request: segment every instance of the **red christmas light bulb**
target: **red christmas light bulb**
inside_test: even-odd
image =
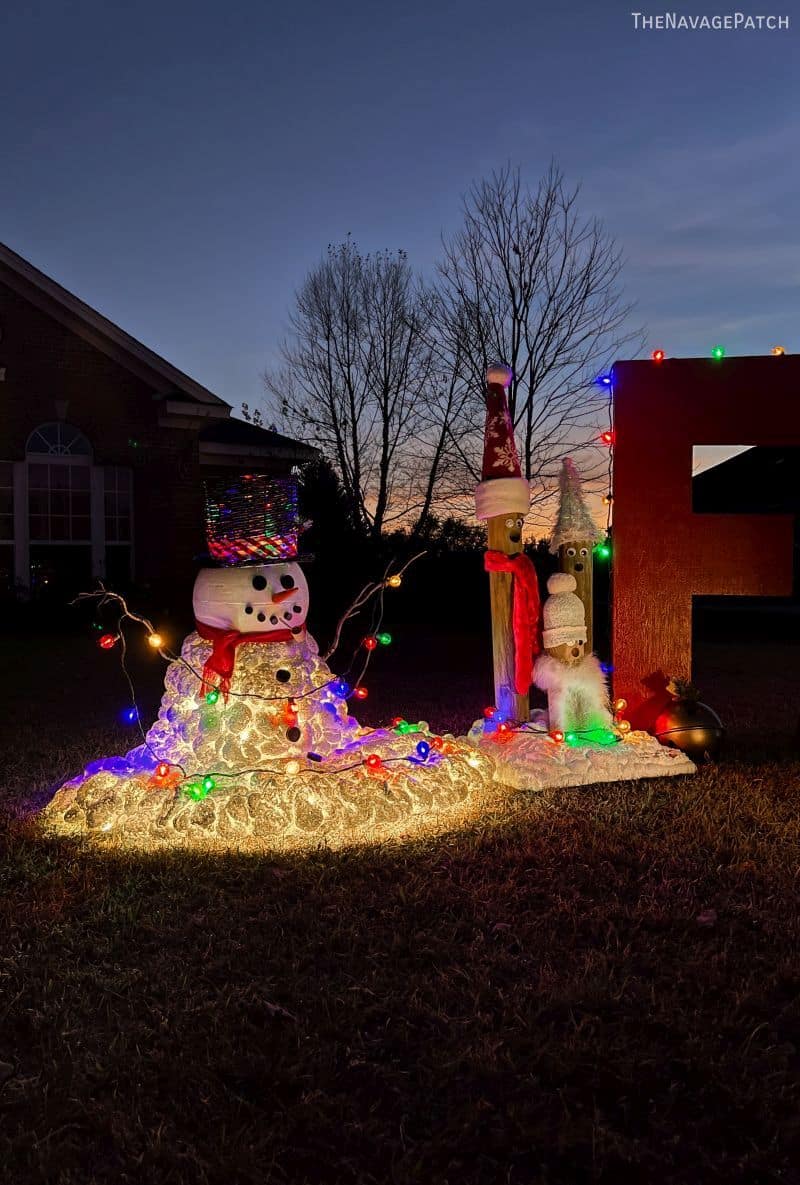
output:
[[[363,645],[365,649],[369,651],[373,651],[377,648],[378,644],[378,639],[374,636],[367,636],[363,641]]]
[[[109,650],[114,647],[117,641],[117,635],[109,634],[108,633],[101,636],[98,640],[99,647],[105,650]]]
[[[362,700],[367,698],[369,693],[367,688],[363,686],[357,686],[354,691],[354,695],[357,699]]]
[[[493,706],[488,706],[483,709],[483,714],[486,719],[492,719],[496,713],[496,708]]]
[[[609,447],[615,443],[615,434],[614,430],[607,430],[600,434],[600,441]]]
[[[444,739],[440,736],[437,735],[430,738],[430,744],[432,748],[438,751],[442,751],[444,748]]]
[[[169,764],[165,762],[159,762],[156,768],[156,772],[158,777],[163,779],[167,777],[169,773],[170,769]]]
[[[655,349],[652,354],[652,360],[657,363],[659,363],[664,360],[665,352],[661,349]]]
[[[552,730],[549,735],[552,740],[557,743],[563,743],[564,739],[564,735],[563,731],[559,730]]]
[[[377,771],[381,769],[383,765],[382,760],[378,754],[371,754],[365,759],[365,764],[370,771]]]

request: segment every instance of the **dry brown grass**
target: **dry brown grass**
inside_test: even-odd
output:
[[[514,796],[503,810],[464,831],[425,842],[291,858],[101,857],[88,848],[41,839],[30,822],[11,815],[3,830],[0,881],[0,1064],[0,1158],[4,1180],[25,1185],[42,1182],[423,1183],[673,1183],[800,1182],[800,922],[796,905],[800,859],[800,762],[775,748],[794,708],[765,666],[762,684],[750,666],[751,711],[732,651],[715,662],[724,677],[711,699],[736,721],[741,737],[728,763],[689,779]],[[65,655],[62,680],[47,691],[25,666],[7,707],[6,802],[27,800],[111,740],[102,718],[114,705],[93,658],[82,666]],[[99,686],[90,699],[66,692]]]

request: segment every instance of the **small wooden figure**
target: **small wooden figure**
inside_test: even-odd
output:
[[[599,740],[612,732],[613,720],[610,708],[606,680],[597,657],[587,651],[587,634],[583,602],[577,595],[575,578],[569,573],[559,572],[552,575],[548,581],[549,596],[543,604],[543,652],[536,660],[534,678],[535,685],[548,694],[548,727],[566,734],[573,733],[586,741]]]

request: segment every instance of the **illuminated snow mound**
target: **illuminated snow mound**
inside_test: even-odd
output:
[[[212,647],[194,632],[184,641],[180,659],[169,663],[159,716],[147,734],[147,742],[122,757],[97,760],[59,790],[41,815],[44,826],[61,834],[92,835],[105,843],[135,847],[182,846],[253,850],[272,850],[325,845],[334,847],[444,829],[478,813],[495,794],[494,756],[451,737],[431,738],[424,722],[405,734],[394,729],[366,730],[350,715],[339,686],[310,635],[288,643],[252,644],[239,646],[228,703],[221,696],[212,704],[199,694],[201,673]],[[371,754],[381,760],[374,771],[362,763]],[[432,744],[422,760],[416,749],[421,740]]]
[[[531,725],[523,731],[514,731],[505,739],[498,740],[494,727],[483,720],[477,720],[470,729],[467,740],[476,746],[477,751],[494,757],[497,780],[511,788],[538,791],[556,787],[570,787],[617,781],[691,774],[697,769],[689,758],[677,749],[667,748],[646,732],[632,731],[613,744],[555,742],[544,728]]]

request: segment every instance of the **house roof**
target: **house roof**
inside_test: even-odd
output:
[[[260,453],[265,455],[282,456],[298,461],[309,461],[319,457],[319,450],[275,431],[238,419],[231,418],[214,420],[202,428],[199,434],[202,449],[207,452],[215,451],[256,455]]]
[[[196,404],[213,405],[223,413],[232,406],[151,350],[0,242],[0,280],[25,299],[153,386],[162,395],[178,394]]]

